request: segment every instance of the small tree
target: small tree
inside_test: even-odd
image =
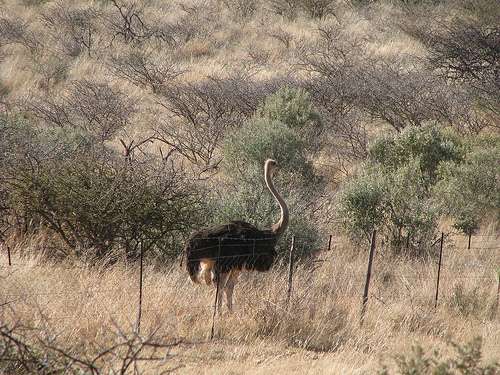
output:
[[[52,43],[62,52],[71,56],[78,56],[82,50],[86,50],[89,57],[95,48],[97,29],[101,16],[100,12],[98,8],[90,7],[75,8],[61,2],[57,2],[41,14],[41,18],[48,36],[52,39]]]
[[[294,132],[300,136],[305,142],[304,146],[316,149],[321,146],[323,125],[321,121],[319,113],[314,108],[309,93],[302,89],[296,89],[288,87],[284,87],[276,92],[275,94],[268,97],[257,112],[257,116],[266,119],[281,122]]]
[[[100,142],[111,140],[117,133],[128,125],[136,111],[136,106],[133,101],[128,95],[106,83],[99,83],[88,80],[74,81],[56,97],[49,96],[27,97],[21,106],[31,115],[46,125],[79,129],[92,135]]]

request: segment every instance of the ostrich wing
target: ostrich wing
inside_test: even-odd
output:
[[[240,221],[234,221],[227,224],[202,229],[193,234],[188,241],[185,249],[188,262],[197,262],[207,259],[215,260],[221,272],[226,272],[233,268],[266,271],[270,268],[276,255],[275,248],[277,237],[269,230],[261,230],[248,223]]]

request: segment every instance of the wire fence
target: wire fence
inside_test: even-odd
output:
[[[228,285],[219,285],[222,273],[235,268],[239,270],[260,270],[269,266],[263,258],[275,259],[276,255],[274,248],[277,240],[273,237],[251,238],[228,237],[222,238],[199,238],[202,244],[188,253],[185,261],[189,264],[195,264],[199,272],[199,262],[212,261],[213,267],[206,280],[217,286],[214,304],[190,306],[190,310],[205,311],[213,310],[211,333],[213,338],[217,310],[220,305],[220,296],[219,289],[225,289]],[[450,262],[449,255],[461,248],[475,253],[492,252],[496,255],[500,255],[500,245],[496,245],[499,235],[474,235],[473,240],[479,238],[486,246],[471,245],[471,237],[466,247],[461,247],[449,242],[452,238],[458,238],[457,234],[443,234],[439,240],[432,242],[431,247],[439,246],[439,257],[432,255],[430,265],[435,268],[435,291],[429,291],[429,295],[433,294],[434,308],[438,307],[444,282],[452,280],[479,280],[483,283],[497,284],[496,299],[496,310],[498,310],[500,294],[500,257],[490,265],[475,259],[459,262]],[[385,285],[384,276],[378,277],[377,265],[391,266],[386,257],[378,254],[376,232],[373,232],[368,259],[368,270],[365,276],[357,275],[349,279],[349,285],[355,287],[351,297],[359,296],[361,303],[360,323],[362,324],[368,309],[368,304],[371,299],[385,306],[390,303],[389,296],[380,296],[380,285]],[[61,297],[70,295],[80,299],[95,295],[115,295],[124,289],[118,288],[101,289],[97,287],[89,287],[85,289],[34,293],[1,293],[0,308],[28,301],[32,298],[43,297]],[[295,262],[295,236],[292,241],[288,255],[288,272],[283,272],[285,279],[281,281],[286,287],[283,298],[283,304],[278,308],[288,314],[290,304],[294,303],[294,309],[300,308],[300,302],[314,285],[302,285],[305,291],[300,295],[294,296],[297,280],[294,280],[294,272],[302,262]],[[13,281],[17,269],[28,267],[48,267],[31,262],[23,263],[20,258],[12,261],[12,255],[8,253],[8,262],[0,264],[0,278]],[[164,313],[163,309],[143,307],[143,266],[141,261],[137,292],[137,331],[139,331],[143,313]],[[328,246],[319,256],[332,254],[336,256],[320,259],[309,260],[309,271],[312,275],[327,262],[342,262],[341,257],[337,255],[337,249],[332,249],[333,236],[329,235]],[[401,282],[407,288],[418,283],[429,282],[429,278],[421,275],[392,275],[391,282]],[[92,267],[75,265],[61,265],[56,264],[56,268],[70,270],[90,270]],[[275,304],[277,303],[261,296],[252,296],[254,302],[257,298],[261,303]],[[240,295],[237,307],[248,308],[244,295]],[[59,316],[54,320],[75,319],[75,315]],[[459,274],[466,271],[469,274]]]

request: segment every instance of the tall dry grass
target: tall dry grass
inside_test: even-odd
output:
[[[214,293],[212,288],[191,284],[185,271],[176,264],[166,267],[150,264],[145,267],[143,306],[141,329],[144,334],[156,330],[158,335],[182,342],[162,360],[142,365],[147,373],[176,368],[182,373],[267,373],[272,372],[305,373],[374,373],[381,359],[406,350],[417,343],[428,349],[443,347],[450,340],[461,342],[482,335],[485,360],[498,359],[500,351],[500,313],[496,304],[498,276],[495,269],[500,263],[499,237],[490,232],[488,237],[473,237],[472,250],[467,250],[467,238],[457,237],[445,245],[438,308],[433,308],[437,268],[435,252],[426,259],[391,258],[383,249],[379,249],[375,258],[367,312],[364,326],[358,324],[367,258],[367,246],[354,247],[340,241],[331,252],[323,252],[315,263],[298,264],[293,283],[293,297],[289,308],[285,303],[287,284],[287,268],[278,265],[270,272],[263,274],[243,274],[235,292],[235,313],[217,317],[215,341],[209,341]],[[89,267],[84,264],[52,263],[30,256],[21,255],[34,253],[17,247],[13,255],[13,265],[9,267],[4,257],[0,269],[2,287],[0,291],[1,317],[4,322],[20,321],[26,326],[39,328],[72,353],[88,355],[114,343],[116,330],[130,331],[134,329],[137,313],[139,269],[137,264],[118,264],[111,266]]]

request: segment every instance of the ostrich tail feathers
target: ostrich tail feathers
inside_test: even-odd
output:
[[[189,276],[191,280],[195,283],[200,283],[198,276],[200,269],[200,262],[198,261],[193,261],[187,260],[186,265]]]

